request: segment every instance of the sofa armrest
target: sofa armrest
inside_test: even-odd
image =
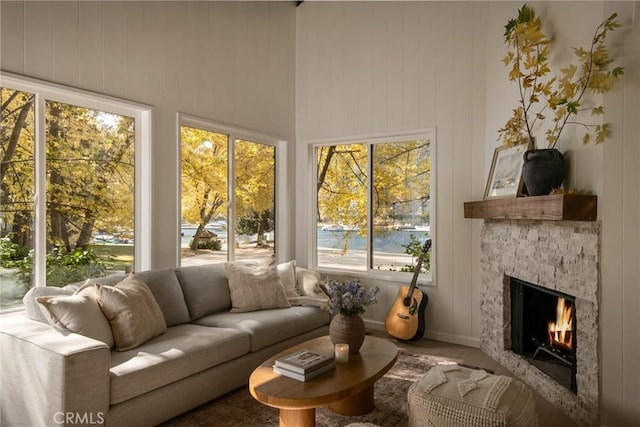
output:
[[[28,319],[22,312],[0,316],[0,346],[2,357],[0,364],[0,425],[75,425],[102,425],[109,406],[109,376],[110,348],[102,342],[74,333],[67,334],[48,325]]]

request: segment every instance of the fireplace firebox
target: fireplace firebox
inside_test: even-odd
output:
[[[539,369],[560,384],[577,394],[576,373],[576,318],[575,297],[529,283],[512,277],[510,281],[511,305],[511,350]]]

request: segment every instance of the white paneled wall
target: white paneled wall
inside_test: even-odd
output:
[[[479,316],[474,300],[479,282],[472,279],[472,222],[463,218],[463,202],[471,199],[474,192],[484,187],[477,182],[484,180],[484,72],[485,68],[484,41],[484,7],[467,3],[445,2],[304,2],[297,10],[297,64],[296,111],[298,164],[304,164],[310,141],[327,138],[405,131],[433,127],[437,128],[437,191],[436,210],[437,286],[426,289],[430,298],[426,318],[428,335],[462,343],[477,344]],[[304,175],[305,170],[299,168],[297,194],[298,201],[297,258],[303,261],[307,255],[307,240],[304,228],[309,210],[302,211],[310,189]],[[399,283],[379,282],[382,290],[378,306],[366,314],[370,320],[382,322],[397,293]],[[471,156],[474,152],[480,154],[479,160]]]
[[[294,141],[295,3],[289,2],[90,1],[2,1],[0,5],[1,23],[0,66],[3,70],[147,104],[153,107],[152,149],[153,153],[153,247],[152,262],[155,267],[172,266],[177,262],[179,203],[177,195],[179,168],[177,156],[177,113],[181,112]],[[292,252],[293,240],[286,245]],[[293,182],[293,174],[284,181]]]
[[[637,136],[640,131],[640,10],[640,2],[635,1],[607,2],[536,2],[531,4],[555,34],[561,53],[554,58],[555,64],[571,59],[571,46],[587,46],[596,26],[613,12],[618,12],[622,27],[609,37],[609,43],[618,63],[625,67],[625,76],[620,84],[603,98],[607,121],[613,125],[613,136],[603,144],[583,146],[575,129],[566,132],[558,147],[569,159],[570,164],[567,184],[571,187],[590,191],[598,195],[599,218],[602,222],[602,261],[600,330],[602,354],[602,421],[604,425],[615,426],[640,425],[640,367],[637,363],[640,357],[640,258],[640,192],[637,188],[640,183],[640,147]],[[495,96],[487,101],[486,111],[488,132],[504,122],[508,112],[509,87],[504,77],[490,71],[487,82]],[[521,3],[490,3],[487,15],[489,28],[497,28],[521,6]],[[505,53],[501,38],[489,37],[487,47],[488,57],[494,57],[488,63],[497,70],[502,67],[494,61]],[[487,156],[493,149],[487,146]]]
[[[619,89],[605,96],[607,112],[614,129],[613,139],[603,144],[602,175],[602,196],[599,200],[599,210],[602,221],[602,245],[603,249],[601,334],[603,354],[602,367],[602,394],[606,412],[603,421],[608,426],[640,425],[640,314],[640,167],[640,147],[638,135],[640,135],[640,2],[605,2],[603,13],[607,16],[613,12],[618,12],[624,25],[624,36],[616,45],[616,52],[623,62],[625,76]]]
[[[503,40],[504,23],[522,6],[522,2],[305,2],[297,10],[297,81],[296,86],[297,164],[305,166],[309,140],[405,130],[435,126],[437,130],[437,287],[425,289],[430,298],[427,314],[427,335],[455,342],[474,344],[478,339],[479,239],[479,221],[462,219],[462,202],[481,198],[494,148],[498,146],[497,133],[515,106],[516,89],[508,80],[502,61],[505,51]],[[602,372],[603,424],[613,426],[640,425],[640,333],[640,226],[638,222],[640,215],[640,147],[637,136],[640,132],[640,1],[604,2],[535,2],[531,3],[565,45],[556,62],[571,57],[571,46],[587,45],[596,25],[616,10],[624,26],[611,38],[614,50],[626,67],[624,82],[604,99],[609,121],[614,125],[614,137],[601,146],[582,146],[570,129],[559,147],[571,160],[568,185],[598,193],[603,234],[601,335],[603,360]],[[300,212],[309,202],[309,184],[303,166],[297,172],[298,213],[296,217],[297,257],[305,261],[308,254],[304,231],[308,212]],[[382,287],[380,304],[366,314],[370,320],[381,322],[396,293],[398,283],[372,282]]]

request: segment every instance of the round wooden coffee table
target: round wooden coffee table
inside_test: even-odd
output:
[[[273,365],[276,359],[301,349],[308,349],[325,353],[333,353],[333,345],[328,335],[310,340],[292,347],[267,360],[252,373],[249,382],[249,389],[253,397],[263,404],[280,409],[280,426],[315,426],[315,408],[325,406],[337,413],[350,416],[368,413],[374,409],[374,383],[392,367],[397,358],[398,349],[393,343],[384,339],[367,336],[358,354],[350,355],[348,364],[336,364],[336,368],[320,375],[306,382],[302,382],[282,376],[273,372]]]

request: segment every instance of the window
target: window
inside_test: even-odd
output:
[[[275,254],[275,147],[268,145],[240,139],[236,139],[234,146],[234,163],[235,181],[234,185],[235,229],[237,233],[235,259],[246,258],[269,258]]]
[[[240,259],[268,259],[275,256],[277,239],[276,210],[276,152],[278,141],[267,137],[181,115],[180,119],[181,161],[181,266]]]
[[[316,208],[314,213],[316,226],[316,265],[321,268],[365,271],[412,272],[426,239],[431,237],[431,231],[434,224],[432,167],[434,131],[429,131],[407,136],[348,141],[335,144],[319,144],[315,146],[316,186]],[[421,272],[431,273],[430,254],[426,255]]]
[[[32,285],[62,286],[88,278],[104,276],[113,272],[149,268],[149,244],[141,237],[149,234],[142,217],[148,217],[149,203],[141,195],[142,180],[149,183],[148,164],[141,154],[148,150],[149,111],[144,107],[52,84],[48,84],[3,73],[0,88],[0,104],[2,108],[0,186],[0,266],[3,272],[0,278],[1,310],[20,305],[22,296]]]

